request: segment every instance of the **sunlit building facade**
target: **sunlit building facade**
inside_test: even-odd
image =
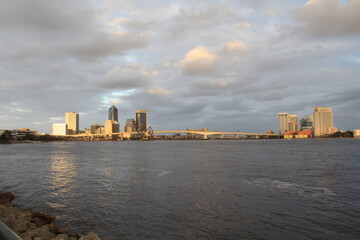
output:
[[[298,116],[294,114],[290,114],[292,115],[288,115],[288,131],[297,131],[298,129]]]
[[[148,124],[148,112],[145,110],[136,110],[135,113],[136,124],[136,128],[141,131],[144,132],[147,130]]]
[[[109,120],[108,119],[105,123],[105,134],[118,133],[120,128],[120,127],[117,121]]]
[[[134,123],[136,121],[133,119],[127,119],[125,124],[124,131],[125,132],[135,132],[136,130]]]
[[[314,125],[314,135],[317,136],[321,136],[330,134],[335,133],[337,129],[333,126],[333,113],[331,108],[329,107],[316,107],[315,106],[313,115]]]
[[[90,127],[91,131],[91,134],[95,134],[97,129],[101,128],[103,126],[100,124],[91,124],[91,129]]]
[[[67,124],[65,123],[54,123],[52,129],[52,135],[60,135],[64,136],[67,135],[68,129]]]
[[[67,134],[72,135],[77,134],[79,131],[79,114],[78,114],[75,112],[66,112],[65,115],[65,122],[67,125],[68,131],[67,129]]]
[[[281,135],[288,131],[289,131],[288,118],[288,113],[278,113],[278,120],[279,130],[279,134],[281,134]]]

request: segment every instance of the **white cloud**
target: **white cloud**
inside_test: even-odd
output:
[[[186,54],[184,59],[179,62],[179,64],[184,72],[189,74],[204,73],[214,70],[216,58],[216,55],[210,50],[204,46],[200,45],[195,48],[191,50]]]
[[[239,54],[244,52],[246,48],[247,44],[241,41],[231,41],[229,42],[228,42],[219,48],[218,52],[228,54],[226,53],[233,54]]]
[[[147,92],[148,95],[153,95],[158,96],[163,95],[167,95],[171,92],[165,88],[161,87],[153,87],[155,88],[148,89]]]

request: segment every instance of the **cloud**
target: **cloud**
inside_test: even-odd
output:
[[[247,44],[241,41],[231,41],[221,46],[218,50],[218,52],[226,54],[236,54],[243,53],[245,51]]]
[[[2,53],[1,58],[15,60],[27,60],[35,58],[55,58],[60,59],[79,58],[82,60],[92,60],[96,59],[122,55],[131,49],[143,48],[149,44],[149,40],[152,35],[150,32],[122,31],[115,28],[109,28],[107,22],[102,20],[99,11],[89,4],[85,4],[79,0],[65,0],[60,4],[50,1],[42,1],[36,0],[32,1],[20,0],[5,0],[1,3],[0,14],[0,32],[1,39],[0,44],[9,46]],[[121,21],[121,17],[111,22],[110,25]],[[14,39],[8,36],[16,36]]]
[[[167,95],[171,92],[165,88],[161,87],[153,87],[155,88],[148,89],[147,92],[148,95],[159,96],[163,95]]]
[[[198,74],[210,72],[214,70],[216,58],[215,54],[210,50],[204,46],[200,45],[191,50],[186,54],[184,59],[179,62],[179,64],[184,72],[188,74]]]
[[[141,64],[130,63],[115,67],[106,73],[100,80],[97,85],[104,88],[113,90],[122,89],[132,89],[141,88],[147,86],[150,82],[148,75],[143,73],[149,71]]]
[[[360,1],[356,0],[349,0],[347,4],[343,5],[341,0],[309,0],[306,4],[296,9],[294,15],[296,19],[305,24],[295,31],[300,31],[310,36],[317,37],[338,37],[360,35]]]
[[[70,44],[66,47],[62,47],[65,51],[74,56],[86,59],[90,59],[94,58],[112,56],[120,55],[129,50],[132,49],[145,47],[148,43],[148,35],[144,34],[130,33],[108,33],[104,32],[94,36],[89,36],[89,38],[84,38],[76,43],[74,44]]]
[[[230,41],[218,47],[210,49],[202,45],[200,45],[189,51],[181,61],[176,64],[176,66],[180,66],[182,70],[185,74],[192,75],[198,75],[215,73],[219,68],[226,69],[221,65],[230,65],[233,63],[232,59],[226,59],[227,55],[238,55],[244,53],[246,48],[246,43],[241,41],[235,40],[234,41]]]
[[[244,21],[243,22],[239,22],[234,24],[234,26],[238,27],[239,28],[247,28],[252,26],[252,24],[250,22]]]

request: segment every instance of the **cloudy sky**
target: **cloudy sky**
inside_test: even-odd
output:
[[[127,118],[133,118],[135,109],[148,109],[150,125],[156,130],[178,130],[207,127],[213,130],[252,132],[262,132],[269,128],[277,131],[277,112],[288,112],[302,116],[312,113],[314,106],[327,106],[333,108],[335,125],[340,129],[349,130],[360,128],[360,0],[234,0],[184,1],[162,0],[63,0],[59,1],[29,0],[0,0],[0,129],[29,128],[49,133],[53,123],[64,122],[64,112],[75,111],[79,113],[81,130],[93,123],[104,123],[111,105],[118,107],[121,129]]]

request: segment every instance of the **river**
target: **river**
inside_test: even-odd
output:
[[[0,145],[0,191],[12,191],[16,197],[14,201],[20,208],[29,208],[57,216],[57,225],[64,226],[75,232],[94,232],[105,240],[132,239],[314,239],[360,239],[360,139],[313,139],[309,140],[250,140],[164,141],[74,142],[59,142],[36,144],[22,144]]]

